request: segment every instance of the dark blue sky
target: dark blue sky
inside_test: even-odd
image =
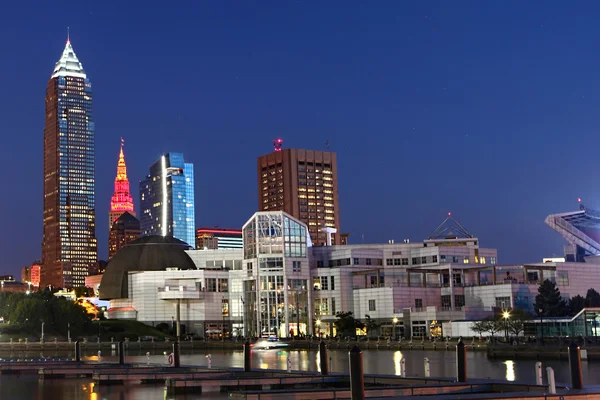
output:
[[[107,216],[121,136],[126,139],[126,156],[137,209],[139,181],[162,152],[180,151],[196,166],[196,225],[241,226],[257,208],[256,157],[272,150],[271,140],[282,136],[285,147],[324,149],[326,140],[338,154],[342,230],[351,233],[351,243],[382,242],[392,239],[423,240],[450,212],[488,247],[498,247],[501,263],[531,262],[562,252],[562,239],[543,224],[546,214],[574,210],[579,195],[589,207],[600,207],[598,184],[600,136],[599,23],[600,2],[525,2],[292,1],[280,0],[255,2],[235,1],[94,1],[4,2],[0,14],[0,73],[3,77],[0,89],[0,169],[4,174],[0,207],[4,216],[0,233],[0,273],[19,273],[21,267],[40,257],[42,222],[42,162],[45,86],[65,44],[66,27],[70,25],[72,44],[93,84],[96,131],[96,192],[99,257],[107,257]]]

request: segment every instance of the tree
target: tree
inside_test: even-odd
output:
[[[568,303],[569,311],[571,315],[575,315],[581,311],[586,305],[586,298],[580,295],[578,295],[571,298]]]
[[[337,319],[334,323],[337,331],[338,336],[356,336],[356,329],[364,329],[364,324],[360,321],[354,318],[352,312],[338,312],[336,315]]]
[[[84,297],[93,297],[94,293],[93,289],[84,286],[80,286],[73,289],[77,298]]]
[[[503,329],[502,322],[497,318],[492,317],[488,317],[476,322],[473,325],[471,329],[476,332],[480,334],[487,332],[493,337],[496,333]]]
[[[568,315],[568,309],[566,301],[561,296],[561,294],[555,283],[547,279],[546,278],[538,288],[538,295],[536,295],[534,306],[536,314],[548,317],[562,317]]]
[[[591,288],[587,290],[586,297],[586,306],[589,307],[600,307],[600,293],[598,293],[595,289]]]
[[[47,315],[44,303],[35,297],[25,297],[18,302],[14,308],[13,306],[10,315],[11,324],[17,324],[24,330],[32,332],[40,332],[41,330],[42,319]]]
[[[381,324],[376,323],[370,316],[371,315],[366,314],[365,317],[366,320],[364,324],[365,328],[366,328],[367,334],[370,338],[371,332],[379,328]]]
[[[509,317],[506,321],[506,328],[510,334],[514,336],[518,336],[524,332],[524,322],[531,319],[531,315],[527,312],[522,309],[518,308],[513,308],[509,313]]]
[[[77,335],[82,334],[88,331],[91,327],[91,317],[88,313],[85,308],[74,302],[63,297],[54,296],[50,291],[40,291],[28,295],[21,293],[13,293],[10,297],[0,296],[0,311],[4,317],[9,319],[11,323],[21,328],[23,331],[35,334],[41,333],[41,326],[43,321],[46,334],[52,332],[66,336],[69,329],[72,335]],[[4,299],[8,299],[5,304],[2,304]]]

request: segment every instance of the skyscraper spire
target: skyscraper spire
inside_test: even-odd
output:
[[[109,214],[109,228],[119,216],[125,212],[128,212],[135,216],[133,200],[130,191],[130,184],[128,180],[125,159],[123,150],[124,144],[124,139],[121,137],[121,144],[117,169],[117,174],[114,183],[114,193],[111,199],[111,204]]]

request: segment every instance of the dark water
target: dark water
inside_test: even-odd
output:
[[[37,376],[0,376],[0,399],[50,399],[128,400],[189,399],[226,399],[227,395],[217,391],[208,393],[171,396],[166,393],[163,385],[142,385],[138,384],[107,386],[95,386],[90,379],[70,379],[38,381]],[[455,373],[455,359],[454,352],[436,351],[404,351],[372,350],[363,352],[363,361],[365,373],[400,375],[400,359],[406,357],[407,376],[424,376],[424,357],[430,358],[431,377],[453,377]],[[490,378],[531,383],[535,381],[534,368],[535,360],[488,360],[485,352],[470,352],[468,356],[468,377],[473,378]],[[320,370],[318,351],[293,351],[261,350],[253,352],[253,368],[287,370],[288,353],[293,370]],[[212,367],[243,367],[243,353],[239,351],[212,351],[211,355]],[[348,351],[329,350],[330,372],[348,372]],[[544,362],[544,371],[547,366],[554,367],[557,383],[569,383],[568,361],[549,360]],[[584,384],[600,384],[600,363],[583,361]],[[207,353],[191,355],[182,355],[181,365],[193,365],[206,366],[208,362]],[[148,358],[143,354],[126,356],[126,362],[145,362]],[[154,354],[150,356],[150,363],[167,363],[166,358],[163,354]],[[101,359],[108,361],[117,361],[117,356],[106,353]],[[97,356],[95,352],[87,354],[89,360],[97,360]],[[26,355],[30,357],[39,357],[38,353]],[[25,355],[14,353],[13,358]],[[58,355],[66,358],[66,354]],[[5,358],[10,355],[0,356]]]

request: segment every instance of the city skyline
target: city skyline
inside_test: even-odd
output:
[[[147,166],[161,153],[184,150],[191,163],[215,167],[195,183],[212,191],[197,212],[196,225],[238,226],[257,207],[253,166],[258,155],[269,152],[273,138],[283,137],[285,147],[324,150],[326,141],[338,155],[342,229],[351,234],[349,243],[366,243],[425,238],[449,210],[488,246],[498,247],[501,262],[530,262],[562,252],[563,240],[543,224],[547,214],[575,209],[577,197],[582,197],[588,206],[598,208],[600,198],[591,183],[598,170],[594,155],[597,125],[593,117],[596,106],[594,74],[598,60],[589,53],[596,28],[588,18],[598,6],[565,9],[560,13],[521,5],[522,18],[510,27],[486,26],[493,14],[496,21],[513,18],[511,12],[490,5],[449,9],[442,5],[396,6],[390,3],[367,10],[362,21],[373,30],[351,28],[358,11],[349,6],[330,28],[321,23],[336,14],[330,9],[301,4],[275,7],[262,15],[256,8],[191,7],[186,10],[201,26],[196,34],[166,18],[165,32],[154,31],[141,20],[159,16],[155,9],[143,10],[140,20],[124,18],[131,6],[126,6],[122,15],[110,16],[103,6],[57,14],[57,10],[41,8],[47,22],[34,15],[30,22],[22,23],[29,11],[16,4],[5,26],[20,37],[21,43],[7,43],[8,52],[29,60],[25,68],[3,65],[1,70],[9,79],[6,93],[20,93],[0,100],[7,125],[0,147],[12,149],[0,164],[7,171],[22,163],[24,153],[30,155],[27,165],[16,173],[22,198],[8,197],[1,200],[2,209],[13,210],[4,223],[14,228],[0,236],[1,249],[6,256],[1,270],[18,276],[18,270],[40,256],[42,191],[38,176],[41,169],[40,133],[43,129],[41,87],[56,56],[67,25],[71,25],[79,53],[95,84],[94,114],[98,135],[96,146],[97,217],[106,216],[114,175],[114,142],[124,135],[132,145],[129,157],[133,193]],[[572,135],[586,143],[575,156],[557,161],[553,156]],[[173,67],[172,60],[152,56],[154,47],[172,45],[185,61]],[[103,222],[97,229],[101,258],[106,258],[107,228]],[[246,21],[249,14],[276,33],[265,39],[261,30]],[[216,40],[199,42],[200,54],[181,51],[201,36]],[[177,70],[169,82],[152,79],[168,66]],[[564,74],[574,59],[583,60],[575,74]],[[236,27],[228,36],[216,22],[224,18],[228,27]],[[144,39],[126,29],[129,23],[145,34]],[[302,28],[308,21],[320,29],[312,33]],[[167,10],[165,17],[181,17],[178,11]],[[108,43],[128,43],[123,49]]]

